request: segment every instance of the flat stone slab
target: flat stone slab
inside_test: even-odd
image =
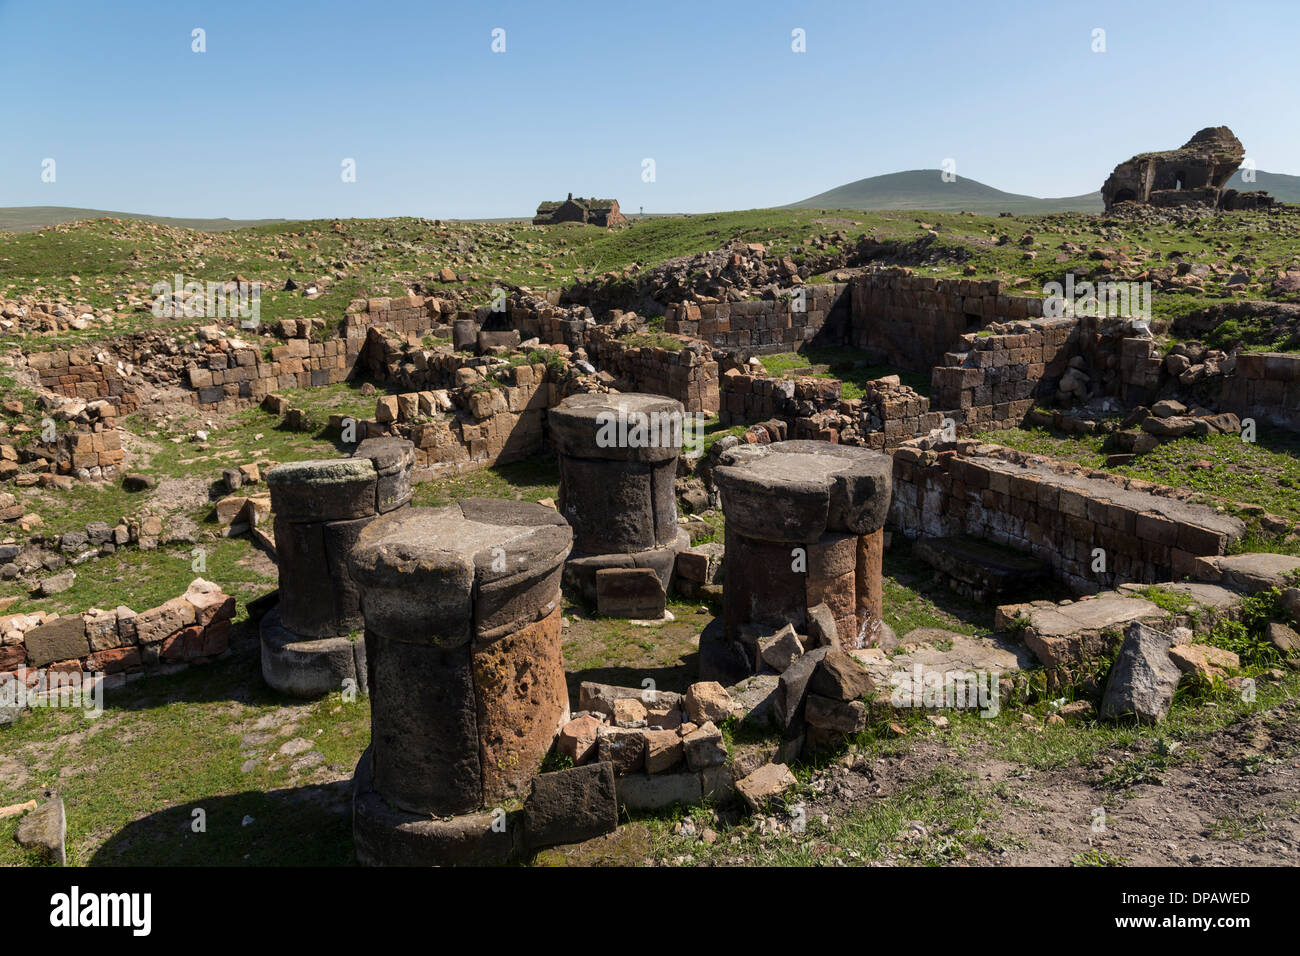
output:
[[[1088,599],[1048,608],[1035,608],[1029,612],[1029,625],[1041,637],[1070,636],[1086,631],[1098,631],[1110,628],[1121,628],[1131,621],[1163,616],[1166,612],[1145,598],[1122,596],[1113,592],[1104,592]]]
[[[638,393],[594,393],[570,396],[547,412],[551,441],[559,454],[580,458],[646,462],[669,461],[681,453],[684,407],[681,402],[664,396]]]
[[[904,673],[914,677],[918,666],[922,675],[937,674],[947,679],[952,675],[983,672],[988,674],[1009,675],[1034,666],[1034,658],[1025,647],[1008,638],[997,635],[979,638],[936,628],[923,628],[912,631],[899,640],[899,647],[915,646],[890,658],[881,647],[853,650],[846,652],[863,665],[871,676],[878,690],[888,694],[895,682],[893,675]]]
[[[1218,585],[1198,582],[1168,582],[1155,585],[1135,584],[1122,584],[1116,590],[1121,594],[1143,598],[1142,591],[1149,587],[1156,587],[1162,590],[1184,595],[1197,604],[1218,611],[1223,611],[1239,603],[1242,599],[1240,593]]]
[[[719,466],[714,469],[714,480],[720,489],[729,530],[757,540],[785,542],[814,542],[828,531],[861,535],[873,533],[884,525],[892,493],[892,458],[866,449],[815,441],[789,441],[765,445],[738,445],[724,452]]]
[[[1273,587],[1284,588],[1289,586],[1288,576],[1300,569],[1300,558],[1275,553],[1254,553],[1201,559],[1197,564],[1198,576],[1203,579],[1245,592],[1252,593]]]

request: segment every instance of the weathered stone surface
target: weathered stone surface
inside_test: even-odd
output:
[[[830,647],[835,650],[842,650],[834,616],[829,607],[822,602],[809,608],[807,614],[807,627],[810,647]]]
[[[720,765],[726,762],[727,754],[720,730],[710,721],[684,736],[682,741],[684,754],[688,768],[692,770],[702,770],[706,768]]]
[[[789,790],[797,785],[797,780],[787,766],[781,763],[767,763],[740,780],[735,781],[735,790],[741,797],[751,813],[758,813],[764,811],[772,801],[778,800]]]
[[[1265,633],[1265,639],[1284,656],[1286,656],[1300,652],[1300,636],[1292,627],[1276,622],[1271,622],[1267,627]]]
[[[597,718],[588,714],[569,721],[560,729],[556,745],[558,753],[570,758],[576,766],[584,764],[596,756],[596,749],[598,732],[603,723]]]
[[[1182,673],[1195,675],[1200,680],[1209,681],[1227,676],[1227,670],[1234,670],[1240,667],[1240,661],[1237,654],[1223,649],[1203,644],[1174,644],[1169,650],[1169,657]]]
[[[377,472],[374,465],[367,457],[285,463],[271,469],[266,476],[272,499],[272,509],[279,521],[310,522],[346,520],[366,517],[375,514]]]
[[[1169,205],[1185,200],[1203,200],[1217,205],[1220,192],[1234,172],[1240,167],[1245,154],[1243,145],[1227,126],[1202,129],[1178,149],[1140,154],[1117,166],[1102,186],[1101,193],[1107,212],[1120,201]]]
[[[675,692],[601,684],[596,682],[585,681],[580,684],[578,709],[582,711],[592,711],[613,718],[615,701],[624,698],[632,698],[640,701],[649,708],[679,708],[683,702],[683,696]]]
[[[696,772],[648,774],[633,774],[616,778],[616,790],[619,804],[631,810],[656,810],[677,804],[689,805],[699,803],[703,797],[701,774]]]
[[[14,838],[20,845],[38,851],[50,861],[60,866],[66,866],[66,816],[62,797],[54,796],[33,810],[29,811],[19,822]]]
[[[292,522],[277,515],[274,524],[280,591],[281,616],[285,627],[305,637],[329,636],[341,633],[336,621],[336,602],[333,577],[325,542],[323,522]]]
[[[374,786],[394,808],[414,813],[445,815],[470,812],[482,806],[482,770],[470,646],[435,647],[392,639],[366,628],[366,652],[370,673]]]
[[[814,441],[789,441],[766,445],[739,445],[723,453],[721,464],[714,471],[714,479],[721,491],[729,527],[749,538],[783,542],[814,542],[828,531],[861,535],[876,531],[884,525],[892,493],[892,461],[888,456],[865,449]]]
[[[735,705],[725,688],[719,682],[698,682],[689,686],[684,701],[686,712],[692,722],[701,725],[710,722],[718,723],[733,715],[735,710]]]
[[[282,693],[301,698],[313,698],[340,691],[350,686],[363,693],[368,691],[365,641],[347,636],[307,639],[283,627],[278,605],[262,617],[259,626],[262,676],[266,683]]]
[[[557,607],[548,617],[474,648],[473,663],[484,802],[491,805],[521,794],[541,764],[569,710],[561,645],[561,611]]]
[[[29,665],[33,667],[43,667],[54,662],[79,659],[91,653],[81,615],[69,615],[33,628],[24,635]]]
[[[809,693],[837,701],[853,701],[874,696],[875,688],[871,676],[855,659],[845,653],[829,650],[813,673],[808,687]]]
[[[408,813],[392,806],[375,790],[371,767],[371,750],[367,750],[359,762],[353,781],[353,837],[358,863],[369,866],[479,866],[504,865],[520,850],[522,824],[517,813],[506,814],[504,828],[495,810],[435,819],[426,814]]]
[[[611,764],[616,774],[621,776],[638,772],[644,768],[645,743],[642,731],[605,726],[598,729],[597,740],[597,760]]]
[[[1112,668],[1103,697],[1101,715],[1106,718],[1135,717],[1142,722],[1160,722],[1166,717],[1181,676],[1169,653],[1172,642],[1170,636],[1138,622],[1129,624],[1118,658]]]
[[[682,761],[684,754],[682,739],[677,730],[669,729],[643,731],[645,743],[645,771],[650,774],[657,774],[673,768]]]
[[[860,700],[824,697],[810,692],[805,699],[805,721],[814,727],[846,734],[859,732],[865,729],[867,717],[866,705]]]
[[[803,652],[803,646],[792,626],[788,625],[769,638],[761,638],[757,644],[761,661],[777,673],[784,672]]]
[[[555,512],[532,503],[505,501],[489,506],[469,501],[440,508],[408,508],[380,517],[365,528],[351,554],[351,574],[361,587],[366,628],[422,643],[452,645],[469,641],[475,623],[480,639],[549,613],[556,585],[552,571],[564,560],[570,539],[568,529],[555,524]],[[480,616],[472,599],[477,575],[480,593],[488,591],[488,609]],[[409,600],[413,592],[422,595],[421,601]]]
[[[524,804],[525,839],[529,848],[580,842],[614,830],[618,824],[617,801],[613,768],[609,763],[597,763],[535,776]]]
[[[1211,580],[1218,580],[1226,586],[1249,593],[1253,593],[1275,587],[1281,588],[1289,585],[1289,576],[1300,569],[1300,558],[1275,553],[1249,553],[1208,559],[1205,564],[1212,567],[1218,575]]]
[[[663,396],[628,393],[605,394],[593,393],[571,396],[547,412],[552,441],[560,454],[578,458],[630,461],[665,461],[678,458],[681,448],[681,417],[684,411],[681,403]],[[650,422],[670,422],[675,415],[679,428],[657,429],[655,436],[648,430]],[[647,429],[643,436],[635,428],[644,421]],[[625,422],[621,442],[618,427],[619,421]]]
[[[648,711],[638,698],[621,698],[614,701],[613,723],[618,727],[631,728],[646,726],[646,722]]]
[[[392,436],[363,439],[351,456],[357,459],[370,459],[376,471],[376,485],[375,508],[377,513],[387,513],[402,507],[410,502],[413,494],[410,475],[415,459],[414,444],[408,440]]]
[[[640,568],[607,568],[596,571],[597,613],[607,616],[642,619],[662,619],[666,606],[666,595],[659,579],[653,570]]]
[[[777,727],[788,733],[797,729],[797,725],[802,722],[805,698],[808,691],[808,686],[817,668],[829,652],[829,648],[817,648],[806,653],[798,659],[781,675],[773,699],[772,711]]]

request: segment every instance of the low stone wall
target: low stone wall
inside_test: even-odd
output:
[[[1220,403],[1224,409],[1294,431],[1300,431],[1300,354],[1280,353],[1239,353],[1236,359],[1235,373],[1225,378]]]
[[[816,340],[843,341],[850,315],[848,283],[795,286],[788,294],[776,298],[746,300],[734,302],[685,302],[668,304],[665,325],[667,331],[699,338],[717,348],[767,348],[772,351],[791,350]]]
[[[894,489],[890,523],[907,536],[943,537],[968,535],[1029,552],[1044,561],[1076,593],[1092,593],[1127,582],[1154,583],[1193,574],[1197,557],[1221,555],[1246,532],[1243,521],[1176,497],[1188,493],[1132,479],[1106,480],[1064,463],[1007,452],[1008,457],[974,454],[974,442],[945,446],[926,440],[899,448],[894,454]],[[1094,570],[1097,549],[1104,551],[1104,569]]]
[[[1036,297],[1007,295],[1007,283],[997,280],[947,279],[916,275],[905,267],[872,271],[855,277],[851,285],[850,342],[874,355],[872,359],[905,370],[925,372],[944,362],[944,357],[965,333],[978,331],[994,321],[1010,321],[1041,317],[1043,300]]]
[[[63,396],[88,402],[104,399],[128,413],[138,407],[140,399],[135,384],[128,380],[128,373],[112,358],[88,348],[29,353],[26,358],[27,366],[36,372],[41,386]]]
[[[0,616],[0,683],[12,679],[38,689],[43,675],[102,675],[106,689],[122,686],[129,680],[147,673],[169,673],[189,663],[201,663],[227,652],[236,601],[209,582],[197,577],[182,596],[137,614],[127,607],[58,616],[41,612]]]

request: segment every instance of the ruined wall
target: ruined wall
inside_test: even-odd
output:
[[[1220,555],[1245,532],[1244,522],[1178,499],[1175,490],[1132,479],[1104,480],[1065,463],[1033,459],[1028,466],[1000,457],[974,457],[950,447],[927,449],[920,443],[899,448],[894,454],[894,487],[890,523],[908,537],[968,535],[1029,552],[1051,567],[1056,575],[1078,593],[1091,593],[1126,582],[1152,583],[1177,579],[1193,572],[1196,556]],[[1093,572],[1096,548],[1105,551],[1105,571]]]
[[[1225,377],[1219,404],[1227,410],[1293,431],[1300,431],[1300,354],[1280,353],[1243,353],[1236,356],[1235,373]]]
[[[720,423],[725,426],[766,422],[774,419],[784,423],[789,438],[827,440],[877,449],[890,448],[940,426],[942,416],[930,410],[930,401],[892,376],[866,383],[863,397],[845,401],[841,396],[842,383],[837,380],[812,378],[786,379],[752,376],[733,368],[722,376]]]
[[[26,359],[28,367],[36,372],[41,386],[63,396],[88,402],[103,399],[122,409],[124,413],[132,411],[139,405],[139,398],[134,384],[130,382],[124,369],[114,359],[87,348],[30,353]]]
[[[699,338],[717,348],[768,348],[773,351],[792,350],[815,340],[829,342],[840,342],[846,334],[850,312],[848,283],[832,283],[794,287],[804,292],[803,309],[797,309],[798,300],[791,294],[771,299],[755,299],[736,302],[674,303],[667,306],[665,324],[667,331]]]
[[[864,273],[852,281],[850,339],[852,345],[870,352],[870,360],[907,370],[925,372],[943,363],[945,353],[953,349],[964,333],[977,331],[995,321],[1013,321],[1042,316],[1042,298],[1006,295],[1006,283],[998,280],[945,279],[914,275],[910,269],[893,268]]]
[[[220,588],[200,578],[193,581],[184,595],[137,614],[126,606],[109,611],[95,609],[61,616],[38,612],[0,617],[0,680],[14,679],[39,690],[39,672],[79,677],[84,673],[101,674],[106,687],[122,686],[127,680],[148,673],[168,673],[189,662],[206,660],[227,652],[235,599],[221,592]]]

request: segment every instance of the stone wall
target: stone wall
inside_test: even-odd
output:
[[[849,316],[849,287],[847,282],[794,287],[788,294],[775,298],[737,301],[672,303],[667,306],[665,326],[667,331],[699,338],[716,348],[740,348],[773,351],[790,351],[814,341],[840,342],[847,331]],[[798,310],[797,290],[804,293],[802,308]]]
[[[217,586],[200,578],[193,580],[185,594],[139,614],[126,607],[59,616],[39,612],[0,616],[0,684],[12,679],[39,690],[44,675],[100,675],[109,690],[145,673],[169,673],[188,663],[203,662],[227,652],[235,601]]]
[[[997,280],[946,279],[916,275],[904,267],[872,271],[855,277],[851,285],[850,344],[870,352],[870,360],[905,370],[925,372],[943,363],[945,353],[953,349],[963,334],[978,331],[993,322],[1042,317],[1042,298],[1007,295],[1007,283]]]
[[[103,398],[128,413],[138,407],[140,399],[135,386],[128,379],[128,373],[113,358],[88,348],[65,350],[61,349],[45,352],[32,352],[26,358],[28,367],[36,372],[41,386],[63,396],[88,402]]]
[[[1293,431],[1300,431],[1300,354],[1278,353],[1239,353],[1236,359],[1235,373],[1225,378],[1220,403],[1224,409]]]
[[[894,455],[894,487],[890,523],[909,537],[967,535],[1026,551],[1043,560],[1075,593],[1092,593],[1127,582],[1154,583],[1193,574],[1197,556],[1221,555],[1246,532],[1244,522],[1179,498],[1184,492],[1133,479],[1106,480],[1070,465],[1013,453],[976,455],[973,441],[941,446],[925,440],[898,449]],[[1104,551],[1105,570],[1093,571],[1098,547]]]

